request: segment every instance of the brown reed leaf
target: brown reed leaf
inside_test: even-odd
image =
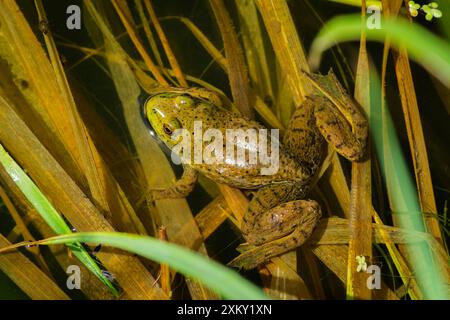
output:
[[[43,300],[69,300],[69,297],[44,273],[38,268],[27,258],[17,250],[15,250],[5,254],[0,255],[0,270],[4,273],[24,292],[32,299]],[[9,246],[12,244],[0,234],[0,248]]]
[[[74,182],[41,144],[25,124],[17,115],[4,99],[0,98],[0,123],[4,124],[0,133],[0,141],[21,166],[26,169],[29,175],[58,211],[62,213],[77,230],[88,231],[114,231],[113,228]],[[112,251],[110,252],[101,252],[97,255],[101,261],[114,275],[120,284],[131,298],[139,299],[152,298],[162,299],[166,298],[159,287],[155,287],[153,277],[144,267],[137,258]],[[30,154],[29,150],[34,150]]]
[[[351,238],[349,243],[349,247],[347,273],[347,298],[368,300],[372,298],[372,291],[367,285],[367,279],[369,274],[357,271],[356,256],[365,256],[370,262],[372,259],[372,220],[371,210],[372,206],[370,146],[370,142],[366,150],[365,161],[352,163],[352,174],[349,217],[351,232]],[[369,60],[366,48],[366,37],[364,31],[361,34],[355,85],[355,99],[363,108],[369,117],[371,108],[370,103],[370,73]],[[364,24],[366,20],[366,1],[361,1],[361,23]]]

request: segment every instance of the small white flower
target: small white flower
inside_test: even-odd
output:
[[[427,5],[423,5],[421,9],[426,13],[426,17],[425,15],[426,20],[430,21],[434,18],[441,18],[442,16],[442,12],[438,9],[438,5],[436,2],[432,2]]]
[[[367,268],[367,264],[365,260],[365,257],[361,255],[357,255],[359,256],[356,256],[356,260],[358,264],[357,267],[357,272],[366,272]]]
[[[420,4],[417,4],[413,1],[409,1],[408,5],[409,7],[409,11],[412,17],[416,17],[418,14],[418,9],[420,9]]]

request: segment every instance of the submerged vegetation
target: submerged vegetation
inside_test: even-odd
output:
[[[450,24],[450,5],[447,1],[255,0],[188,0],[86,0],[82,1],[0,0],[0,298],[63,299],[267,299],[449,299],[449,283],[447,202],[450,196],[449,150]],[[226,266],[238,253],[236,249],[244,241],[240,227],[252,193],[214,182],[202,175],[192,194],[185,199],[146,200],[149,189],[171,186],[179,175],[180,168],[172,164],[167,148],[152,136],[142,115],[144,98],[167,87],[204,87],[217,93],[224,107],[284,133],[293,113],[318,88],[312,73],[326,74],[331,67],[342,84],[363,108],[370,122],[369,146],[364,161],[349,163],[330,148],[313,182],[311,197],[321,204],[323,216],[310,238],[300,248],[272,259],[249,272]],[[76,271],[82,274],[80,290],[71,290],[76,284]]]

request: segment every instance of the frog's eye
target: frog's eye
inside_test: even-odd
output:
[[[177,97],[176,96],[175,101],[177,106],[182,107],[189,107],[194,105],[194,100],[188,95],[181,95]]]
[[[172,135],[173,131],[173,129],[167,124],[163,124],[163,129],[166,134],[170,136]]]
[[[171,136],[176,129],[180,129],[181,127],[181,125],[178,119],[172,119],[168,122],[163,124],[162,128],[163,128],[164,133],[168,135],[169,136]]]

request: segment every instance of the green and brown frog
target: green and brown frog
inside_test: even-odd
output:
[[[327,141],[340,154],[352,161],[358,161],[363,157],[368,131],[367,121],[361,109],[345,92],[331,71],[327,76],[311,75],[313,82],[319,85],[316,93],[307,97],[302,105],[296,108],[279,148],[279,170],[271,175],[261,174],[261,168],[268,165],[260,163],[246,164],[238,163],[232,159],[218,163],[196,163],[184,164],[184,174],[171,188],[151,190],[151,199],[174,198],[185,197],[193,190],[199,172],[214,181],[237,188],[256,190],[250,202],[242,223],[241,230],[247,243],[240,247],[245,249],[242,254],[232,261],[230,265],[247,269],[255,267],[271,258],[287,252],[301,245],[308,239],[321,216],[321,208],[315,200],[305,199],[311,182],[322,161]],[[264,129],[262,125],[225,109],[221,105],[221,99],[214,93],[205,89],[197,88],[182,89],[170,88],[164,92],[151,96],[146,102],[144,106],[146,116],[158,137],[172,150],[180,141],[180,137],[174,138],[173,133],[178,129],[185,129],[188,134],[194,135],[194,122],[201,121],[203,129],[218,129],[225,137],[227,129]],[[236,145],[245,148],[252,148],[250,144],[237,141]]]

